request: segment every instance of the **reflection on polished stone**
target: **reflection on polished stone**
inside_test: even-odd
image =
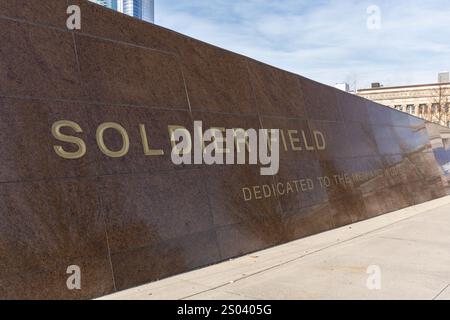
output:
[[[64,29],[65,23],[46,11],[65,11],[60,0],[45,0],[45,11],[37,1],[2,0],[0,7],[1,40],[0,67],[6,74],[0,78],[0,219],[0,245],[3,255],[0,265],[0,298],[91,298],[159,279],[345,225],[450,194],[450,130],[298,76],[159,27],[126,17],[83,0],[72,1],[83,9],[83,32],[71,33]],[[175,166],[171,160],[171,128],[182,127],[192,131],[194,120],[203,121],[205,128],[280,129],[280,170],[276,176],[261,176],[258,167],[249,165],[216,166],[198,165]],[[66,268],[72,265],[81,267],[81,290],[68,290]],[[61,150],[79,157],[61,158]],[[54,123],[63,123],[55,136]]]

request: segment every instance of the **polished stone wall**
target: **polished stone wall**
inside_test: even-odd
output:
[[[1,0],[0,5],[0,175],[0,298],[56,298],[69,299],[97,297],[365,219],[443,196],[448,193],[448,175],[445,164],[450,161],[448,145],[432,143],[427,125],[424,121],[352,95],[170,31],[79,0]],[[194,120],[202,120],[205,127],[246,128],[278,128],[295,136],[282,147],[280,173],[273,177],[262,177],[255,166],[174,166],[170,160],[169,125],[180,125],[191,129]],[[106,157],[98,148],[95,135],[98,125],[114,121],[125,128],[130,138],[130,150],[126,156],[119,158]],[[74,145],[56,140],[51,131],[53,123],[61,120],[76,122],[83,131],[76,133],[65,127],[64,133],[82,138],[87,148],[86,156],[76,160],[63,159],[54,152],[55,144],[73,151]],[[66,29],[66,10],[69,3],[81,6],[82,29],[74,32]],[[144,156],[139,124],[145,124],[150,145],[164,150],[165,156]],[[81,290],[67,290],[69,265],[79,266],[81,271]],[[121,149],[122,138],[113,130],[105,132],[105,143],[113,150]],[[314,129],[323,133],[328,147],[324,150],[311,150]],[[285,193],[264,197],[260,191],[271,185],[281,186]]]

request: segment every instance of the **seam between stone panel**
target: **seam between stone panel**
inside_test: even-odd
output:
[[[223,255],[219,242],[218,238],[217,229],[215,225],[214,213],[212,205],[211,200],[210,192],[208,192],[208,182],[207,184],[208,179],[207,170],[204,168],[199,168],[199,175],[205,179],[203,183],[206,192],[207,202],[210,218],[212,222],[212,231],[214,235],[215,242],[220,259],[220,260],[224,260]],[[195,121],[193,113],[191,106],[189,95],[184,73],[182,69],[181,61],[178,61],[180,69],[181,70],[184,84],[185,85],[186,95],[188,99],[189,109],[189,113],[191,121],[193,122]]]
[[[45,97],[0,94],[0,98],[30,100],[39,100],[51,102],[61,102],[81,104],[115,107],[126,107],[141,108],[151,110],[180,111],[189,112],[189,110],[184,107],[164,107],[122,103],[112,102],[105,102],[89,100],[68,99]],[[329,120],[316,120],[308,119],[303,117],[283,116],[269,115],[261,113],[260,116],[265,118],[291,120],[299,120],[311,122],[333,123],[344,124],[340,122]],[[257,117],[259,113],[238,113],[218,111],[212,111],[205,109],[191,110],[191,112],[207,113],[221,115],[229,115],[245,117]],[[363,121],[350,120],[346,122],[352,123],[369,124],[367,125],[378,127],[386,127],[411,128],[411,126],[405,125],[398,125],[394,126],[389,124],[381,124],[367,123]]]
[[[302,83],[303,82],[299,80],[298,84],[299,88],[302,92],[302,95],[304,103],[304,109],[306,120],[306,125],[309,131],[312,132],[312,128],[311,126],[313,121],[310,116],[308,110],[307,104],[307,100],[305,96],[306,92]],[[314,156],[318,164],[320,172],[320,174],[323,174],[323,167],[321,163],[324,161],[320,159],[320,154],[316,151],[315,150],[314,155]],[[330,222],[333,228],[337,226],[335,220],[335,218],[331,211],[330,206],[327,210],[330,217]],[[327,204],[330,205],[330,197],[329,192],[325,189],[325,193],[327,200]],[[306,78],[305,81],[309,81]]]
[[[303,103],[304,111],[304,119],[309,122],[311,120],[309,115],[308,113],[308,109],[306,105],[305,92],[301,79],[297,79],[297,85],[298,89],[302,94]],[[305,80],[308,81],[308,79]]]
[[[275,68],[283,72],[299,77],[308,81],[313,81],[320,84],[320,83],[310,79],[305,78],[298,74],[273,66],[243,55],[241,55],[223,48],[218,47],[197,39],[192,38],[172,30],[159,26],[160,27],[166,30],[189,39],[195,40],[215,48],[234,54],[247,60],[251,60],[255,62]],[[152,51],[173,55],[177,55],[176,52],[162,50],[132,43],[124,41],[107,38],[86,33],[80,32],[74,32],[84,36],[117,43],[131,46]],[[63,28],[59,27],[40,23],[32,22],[24,19],[0,15],[0,19],[8,20],[17,22],[60,31],[63,32],[71,32]],[[398,112],[402,112],[380,104],[377,104],[378,107],[383,107],[386,109],[392,110]],[[305,107],[305,119],[309,120],[308,113]],[[366,109],[368,108],[367,104],[371,102],[371,101],[363,98],[366,104]],[[410,115],[417,119],[424,120],[414,115]],[[334,88],[328,85],[329,89],[334,89]],[[66,2],[69,6],[69,2],[68,0]],[[343,111],[338,107],[339,111]],[[343,120],[339,122],[345,122],[343,118]],[[318,120],[321,121],[328,121],[326,120]]]
[[[270,114],[260,113],[260,116],[263,118],[276,119],[295,120],[301,120],[305,121],[309,120],[305,117],[295,116],[293,116],[280,115]]]
[[[247,72],[248,81],[250,85],[252,93],[253,103],[254,109],[259,119],[261,119],[261,115],[260,112],[257,101],[253,83],[250,70],[249,60],[247,59],[245,59],[246,70]],[[262,122],[261,120],[259,122],[261,130],[263,128],[262,126]]]
[[[246,65],[246,67],[248,79],[252,92],[253,101],[260,128],[260,130],[264,128],[261,114],[259,109],[253,82],[252,79],[250,67],[249,59],[245,59]],[[285,213],[279,197],[276,197],[276,201],[278,209],[281,215],[282,220],[285,214]],[[273,184],[277,183],[275,176],[272,175],[271,178]]]
[[[185,93],[187,99],[188,107],[189,111],[191,111],[190,99],[188,93],[185,79],[183,71],[179,61],[179,56],[177,53],[160,50],[147,47],[126,42],[114,40],[80,32],[73,32],[74,36],[74,40],[76,35],[77,35],[104,41],[127,46],[155,52],[162,54],[166,54],[172,56],[176,60],[183,80],[183,84]],[[80,73],[80,80],[81,78],[81,69],[77,54],[77,59],[79,67]],[[185,108],[181,108],[179,109],[186,110]],[[167,108],[170,109],[176,109],[174,108]],[[86,92],[86,97],[88,96]],[[147,108],[152,108],[151,106]],[[175,108],[178,109],[178,107]],[[112,104],[107,104],[110,105]],[[116,104],[119,105],[121,104]]]
[[[184,172],[188,173],[197,170],[203,170],[200,168],[189,167],[191,169],[166,169],[154,171],[123,172],[106,174],[78,176],[48,177],[32,179],[13,180],[7,181],[1,181],[0,184],[14,184],[19,183],[42,182],[47,182],[64,180],[85,179],[100,178],[120,176],[131,176],[144,175],[155,176],[153,175],[172,173],[178,172],[182,173]]]
[[[191,119],[192,117],[192,109],[189,95],[187,85],[185,76],[183,71],[183,67],[181,61],[179,61],[180,57],[179,55],[176,55],[178,59],[176,59],[177,61],[178,67],[180,70],[181,75],[183,80],[184,89],[188,104],[189,112],[191,115]]]
[[[68,263],[68,261],[73,261],[78,259],[82,259],[89,258],[89,261],[95,260],[100,261],[105,258],[100,255],[89,254],[91,255],[72,255],[60,257],[56,257],[57,262],[53,264],[57,269],[61,268],[63,270],[67,268],[71,263]],[[54,269],[49,269],[47,266],[43,267],[33,268],[35,267],[31,266],[26,269],[12,272],[5,277],[0,278],[0,287],[1,283],[15,278],[19,277],[24,274],[29,275],[40,273],[50,273],[54,272]],[[81,274],[83,277],[83,272],[81,269]]]
[[[206,181],[208,180],[208,177],[205,170],[199,169],[199,175],[205,179],[203,183],[205,189],[207,200],[207,204],[210,217],[210,218],[212,222],[212,227],[211,232],[213,232],[215,236],[215,241],[217,249],[219,255],[221,260],[223,260],[224,259],[220,244],[219,243],[217,231],[217,227],[215,224],[214,214],[211,202],[211,199],[210,192],[208,192],[208,185]]]
[[[208,185],[206,181],[208,180],[206,174],[206,173],[203,169],[201,173],[201,176],[206,178],[204,184],[207,197],[208,204],[208,208],[210,213],[212,224],[212,230],[210,231],[214,232],[216,245],[217,247],[218,253],[221,259],[223,260],[224,258],[223,253],[219,244],[219,242],[217,232],[218,229],[215,223],[214,215],[212,206],[211,201],[210,194],[208,191]]]
[[[37,27],[42,28],[50,29],[61,32],[66,33],[70,32],[78,34],[82,36],[115,43],[134,47],[155,52],[172,55],[177,55],[176,52],[167,51],[136,44],[130,42],[119,40],[112,39],[78,31],[71,31],[65,28],[58,27],[56,26],[39,23],[29,21],[24,19],[0,15],[0,19],[26,24]]]
[[[81,91],[84,94],[86,94],[83,83],[82,78],[80,60],[79,62],[79,58],[77,44],[74,31],[73,33],[72,31],[71,34],[73,42],[75,56],[77,65],[78,79]]]
[[[41,28],[45,28],[54,30],[62,32],[68,32],[68,30],[67,29],[51,25],[33,22],[23,19],[19,18],[4,16],[5,15],[0,15],[0,19],[5,20],[17,22],[26,24]]]
[[[55,269],[50,269],[42,268],[38,270],[33,270],[29,269],[12,274],[4,278],[0,278],[0,286],[4,286],[4,283],[8,281],[13,280],[19,277],[24,274],[28,275],[33,276],[40,274],[50,274],[55,272]],[[84,256],[83,255],[79,256],[67,257],[67,260],[74,260],[79,259],[90,258],[90,261],[94,260],[101,261],[102,257],[94,255]],[[60,269],[65,270],[67,267],[67,262],[63,262],[62,260],[54,265],[58,270]],[[83,272],[81,269],[81,276],[83,282]],[[111,294],[107,291],[101,294]],[[96,295],[92,295],[92,299],[98,296]],[[97,287],[93,286],[93,290],[95,291]],[[83,291],[83,286],[82,289]]]
[[[104,231],[106,242],[108,258],[109,266],[110,264],[111,278],[113,285],[114,291],[117,292],[114,270],[111,257],[111,251],[109,241],[109,237],[107,229],[106,215],[103,209],[103,204],[101,194],[99,191],[99,184],[100,182],[98,178],[94,178],[94,185],[97,192],[98,205],[98,209],[103,221]],[[71,32],[73,41],[75,55],[77,64],[78,72],[79,83],[81,87],[81,93],[85,93],[83,82],[82,80],[81,67],[79,59],[78,52],[77,44],[75,36],[75,32]],[[69,7],[69,0],[65,1]],[[95,175],[98,176],[98,174]]]
[[[111,42],[117,44],[128,46],[141,49],[158,53],[163,54],[165,54],[173,56],[178,56],[177,52],[166,51],[145,46],[129,42],[107,38],[78,31],[73,32],[83,37],[92,38],[97,40],[101,40],[107,42]]]
[[[121,103],[114,103],[95,101],[89,100],[67,99],[57,98],[26,96],[8,95],[0,94],[0,98],[10,99],[25,100],[39,100],[47,102],[59,102],[79,104],[86,104],[99,106],[118,107],[123,107],[140,108],[150,110],[156,110],[177,111],[181,111],[188,112],[189,110],[184,107],[183,108],[179,107],[158,107],[143,105],[137,105]]]
[[[177,31],[170,29],[160,25],[154,24],[158,28],[169,32],[177,36],[183,37],[184,39],[193,40],[216,49],[223,51],[229,54],[232,54],[241,58],[249,59],[258,63],[269,66],[276,69],[308,80],[313,81],[293,72],[282,69],[257,60],[251,57],[240,54],[225,48],[220,47],[206,42],[202,40],[193,38]],[[66,32],[69,32],[65,28],[39,23],[29,21],[25,19],[18,18],[6,16],[0,14],[0,19],[11,20],[18,22],[34,25],[36,26],[50,28]],[[135,44],[129,42],[100,37],[95,35],[80,33],[82,34],[100,39],[127,44],[134,46],[139,46]],[[176,54],[176,52],[162,50],[144,46],[140,46],[141,47],[150,50],[157,51],[170,54]],[[119,15],[121,19],[132,19],[134,23],[135,18],[129,16],[122,14],[124,15]],[[86,0],[85,0],[86,5],[99,6]],[[102,9],[111,11],[113,9],[106,8]],[[66,1],[67,5],[70,5],[70,1]]]
[[[109,236],[107,228],[106,215],[105,211],[103,209],[103,203],[101,195],[101,193],[99,190],[100,181],[97,181],[100,179],[95,179],[97,180],[95,184],[96,187],[98,200],[100,208],[100,214],[101,214],[104,226],[104,230],[106,239],[108,255],[108,259],[110,267],[112,278],[114,289],[117,293],[117,288],[115,278],[114,269],[111,256],[111,250],[109,240]]]
[[[143,250],[150,249],[154,249],[156,246],[166,244],[172,241],[180,241],[185,238],[190,236],[205,235],[209,234],[213,232],[215,233],[215,229],[210,229],[208,230],[203,230],[191,233],[188,233],[170,238],[160,240],[155,243],[150,242],[137,246],[121,250],[114,251],[113,255],[121,255],[129,253],[135,253]],[[206,263],[202,263],[200,267],[196,267],[196,269],[202,268],[206,265],[216,264],[216,262],[208,262]],[[161,279],[167,278],[172,276],[166,276]],[[180,275],[180,273],[176,273],[172,275]],[[157,281],[157,280],[147,282],[149,283]]]
[[[343,110],[340,106],[339,103],[338,92],[335,90],[338,90],[333,88],[330,90],[333,90],[333,94],[335,98],[336,104],[336,108],[339,110],[337,110],[340,117],[341,123],[345,123],[345,120]]]
[[[207,171],[203,168],[199,168],[199,176],[204,177],[203,185],[205,188],[207,200],[208,209],[211,221],[212,221],[212,228],[211,232],[213,232],[217,249],[220,259],[223,259],[222,251],[219,242],[216,228],[214,220],[214,214],[211,202],[210,194],[208,191],[208,185],[206,181],[208,180]],[[183,80],[186,96],[188,101],[189,111],[189,115],[192,123],[195,121],[191,105],[186,79],[183,70],[182,62],[179,60],[177,62],[179,66]],[[178,54],[178,59],[182,58]]]
[[[344,129],[345,137],[349,142],[351,137],[350,135],[349,137],[349,132],[348,132],[345,119],[343,110],[340,106],[339,102],[338,93],[337,89],[332,88],[336,103],[336,108],[338,109],[338,113],[341,120],[337,122],[344,124]],[[352,153],[352,155],[355,155],[356,154],[355,149],[355,147],[353,143],[349,143],[350,149]],[[373,136],[374,136],[374,132],[371,130],[370,134]]]
[[[336,223],[336,220],[335,215],[332,214],[330,201],[331,199],[329,191],[325,189],[325,193],[327,198],[327,202],[329,206],[328,210],[327,210],[330,217],[330,222],[333,228],[334,226],[335,228],[339,226],[340,225]],[[322,174],[323,176],[324,171],[323,166],[323,162],[327,160],[322,160],[320,155],[319,152],[315,151],[314,154],[317,160],[319,166],[320,174]],[[307,114],[306,99],[304,99],[305,103],[305,112],[307,115],[307,128],[308,128],[311,133],[312,131],[312,125],[315,120],[311,120]],[[328,160],[329,161],[335,161],[336,158]]]
[[[153,175],[169,173],[178,172],[191,172],[191,170],[202,170],[202,168],[196,168],[192,166],[187,169],[164,169],[153,171],[145,171],[125,172],[111,173],[77,176],[71,176],[49,177],[38,178],[32,179],[10,180],[0,181],[0,185],[5,184],[25,183],[32,182],[57,181],[63,180],[84,179],[90,179],[98,177],[126,176],[145,175],[153,176]],[[388,157],[402,156],[404,154],[388,154],[390,155],[376,156],[362,156],[335,158],[338,160],[348,160],[364,158],[373,158],[377,159],[381,158]],[[335,159],[322,159],[324,160],[317,159],[316,161],[323,162],[334,161]],[[426,154],[435,155],[432,151],[428,152],[421,152],[421,154]],[[412,182],[418,182],[416,181],[409,181]]]

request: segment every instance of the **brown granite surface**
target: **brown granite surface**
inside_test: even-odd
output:
[[[67,0],[1,0],[0,8],[0,180],[0,299],[70,299],[93,298],[379,215],[450,194],[450,130],[441,127],[360,98],[154,25],[136,20],[82,0],[69,1],[82,9],[82,29],[74,32],[65,28]],[[276,176],[261,176],[258,167],[247,165],[238,166],[174,165],[170,157],[171,147],[168,126],[179,125],[192,130],[194,120],[202,120],[205,127],[254,129],[265,128],[281,129],[286,137],[280,151],[280,170]],[[99,125],[112,122],[120,124],[129,140],[129,147],[124,157],[112,158],[99,149],[96,134]],[[61,119],[79,124],[80,130],[64,126],[60,133],[82,139],[87,152],[78,159],[63,159],[56,154],[55,145],[69,152],[77,152],[77,145],[57,140],[52,134],[52,125]],[[118,130],[110,128],[104,131],[103,140],[109,150],[116,152],[124,146],[124,138]],[[68,290],[66,269],[72,265],[80,266],[81,290]],[[322,132],[327,145],[324,151],[314,147],[314,131]],[[154,155],[144,155],[142,123],[145,127],[144,135]]]

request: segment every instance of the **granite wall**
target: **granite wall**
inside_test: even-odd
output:
[[[440,197],[448,194],[448,146],[433,147],[424,121],[315,82],[153,25],[148,24],[83,1],[69,0],[1,0],[0,5],[0,225],[0,299],[60,298],[64,299],[93,298],[197,268]],[[244,128],[280,128],[288,138],[282,146],[280,173],[273,177],[262,177],[255,166],[176,166],[171,163],[168,125],[180,125],[191,129],[194,120],[202,120],[205,127]],[[111,159],[99,150],[95,131],[101,123],[119,123],[129,135],[130,148],[126,156]],[[55,152],[55,145],[69,152],[77,152],[77,144],[58,141],[52,133],[52,124],[62,120],[78,124],[79,130],[63,126],[61,133],[83,139],[87,153],[79,159],[64,159]],[[78,31],[68,31],[66,25],[68,3],[81,6],[82,28]],[[69,265],[79,266],[81,271],[81,290],[67,290]],[[145,125],[148,142],[153,148],[165,150],[163,156],[145,156],[139,124]],[[106,130],[104,143],[112,150],[120,150],[123,139],[116,130]],[[323,150],[314,148],[313,131],[322,132],[328,146]],[[278,189],[269,195],[266,186]]]

